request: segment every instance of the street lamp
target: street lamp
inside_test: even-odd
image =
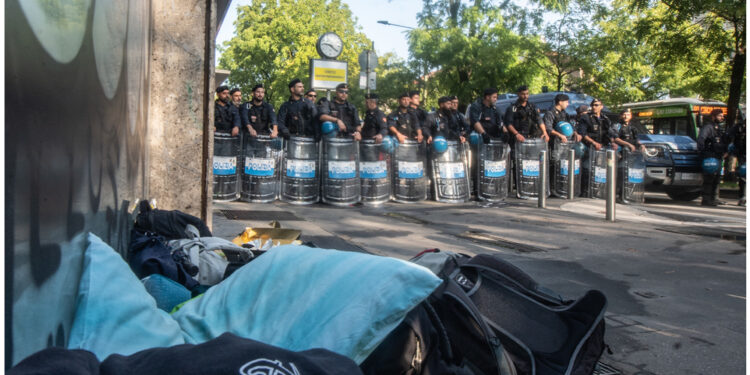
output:
[[[413,30],[417,28],[396,24],[388,22],[390,21],[384,20],[378,20],[377,23],[389,26],[392,26],[399,27],[411,30]],[[423,97],[427,97],[426,79],[427,81],[427,66],[426,61],[424,65],[423,77],[424,87],[423,85],[424,92]]]
[[[416,28],[412,27],[401,25],[390,23],[389,21],[385,20],[379,20],[376,22],[385,25],[400,27],[412,30]]]

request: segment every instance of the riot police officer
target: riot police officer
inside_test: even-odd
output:
[[[583,138],[584,144],[593,145],[596,151],[611,144],[611,139],[615,137],[610,120],[605,116],[601,114],[603,107],[602,101],[598,99],[593,99],[590,105],[592,111],[581,116],[580,120],[577,125],[577,131]]]
[[[390,131],[398,140],[402,144],[406,138],[417,140],[420,144],[423,140],[423,132],[416,111],[411,108],[410,105],[411,99],[408,93],[404,93],[399,96],[399,108],[396,110],[391,112],[387,117],[387,123]]]
[[[571,117],[566,111],[569,104],[569,97],[565,94],[557,94],[554,99],[554,106],[544,113],[543,120],[546,128],[552,136],[559,138],[561,142],[566,143],[570,140],[580,140],[580,136],[574,129],[574,134],[569,138],[555,129],[555,125],[561,122],[567,122],[573,125],[575,121],[572,121]]]
[[[481,100],[475,101],[470,108],[470,123],[476,132],[481,135],[485,143],[489,143],[491,138],[502,138],[503,134],[503,123],[501,115],[497,109],[495,104],[498,96],[498,90],[495,88],[486,88],[483,92],[483,96]]]
[[[361,140],[361,136],[360,132],[361,124],[356,107],[348,101],[349,86],[345,82],[336,86],[336,95],[334,99],[330,101],[324,101],[318,108],[320,114],[319,118],[321,122],[329,121],[338,125],[339,129],[339,136],[352,136],[357,141]]]
[[[271,104],[264,101],[265,93],[265,89],[262,84],[258,84],[253,87],[252,94],[252,100],[243,104],[241,110],[242,123],[244,124],[243,132],[253,137],[260,135],[270,135],[271,138],[276,138],[278,135],[278,126],[275,112]]]
[[[513,146],[515,142],[523,142],[528,138],[542,138],[546,143],[550,140],[545,125],[541,120],[536,106],[528,101],[529,97],[529,91],[528,87],[524,85],[519,87],[517,91],[518,95],[518,100],[506,109],[505,122],[512,141],[511,145]]]
[[[464,115],[459,112],[459,100],[457,96],[453,95],[450,98],[450,103],[452,107],[452,112],[460,126],[461,132],[465,135],[469,133],[469,128],[468,123]]]
[[[458,118],[453,112],[453,107],[451,97],[445,96],[438,99],[439,108],[436,112],[428,114],[425,129],[428,144],[432,143],[433,137],[442,136],[447,140],[454,140],[463,143],[466,141],[465,134],[465,130],[460,123]]]
[[[425,125],[425,121],[427,120],[427,111],[420,107],[421,102],[421,98],[419,92],[420,91],[410,91],[408,94],[410,101],[409,107],[414,111],[419,122],[419,127],[424,129]]]
[[[617,144],[623,147],[627,147],[632,152],[637,150],[641,151],[645,151],[645,147],[640,142],[638,138],[638,130],[631,123],[632,115],[630,109],[626,109],[620,112],[620,128],[614,141]]]
[[[738,122],[728,131],[728,137],[731,141],[733,146],[732,154],[737,158],[737,167],[743,166],[746,162],[746,123],[740,114],[738,117]],[[739,193],[740,197],[738,203],[739,206],[745,206],[746,202],[745,192],[746,184],[746,176],[738,176]]]
[[[706,206],[716,206],[720,203],[725,203],[717,201],[719,180],[722,161],[726,157],[728,143],[725,134],[724,129],[721,128],[721,124],[724,120],[724,115],[721,109],[716,108],[711,113],[711,119],[701,129],[697,141],[699,151],[704,160],[708,158],[715,158],[719,160],[720,164],[715,172],[708,172],[704,170],[703,175],[703,188],[701,205]]]
[[[362,139],[374,139],[377,144],[381,143],[384,136],[388,134],[387,120],[386,116],[378,107],[378,95],[374,93],[366,94],[366,110],[362,128],[361,131]]]
[[[216,90],[218,97],[215,101],[214,122],[214,131],[216,132],[231,133],[232,136],[236,136],[239,134],[240,122],[240,118],[238,108],[232,105],[228,87],[221,85]]]
[[[314,137],[317,141],[320,137],[320,130],[318,126],[315,126],[315,120],[317,116],[317,110],[314,104],[309,100],[302,97],[304,90],[304,86],[299,79],[293,79],[288,86],[291,94],[289,99],[281,105],[278,115],[278,129],[282,133],[283,137],[288,139],[290,135],[309,137]]]

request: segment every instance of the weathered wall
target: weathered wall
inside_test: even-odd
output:
[[[210,184],[204,182],[212,180],[211,169],[207,168],[212,150],[209,142],[204,142],[205,126],[207,118],[213,118],[213,74],[206,75],[205,71],[214,72],[214,44],[216,25],[216,2],[193,1],[189,2],[155,1],[153,5],[154,24],[152,41],[150,126],[148,139],[150,196],[156,199],[158,206],[181,210],[204,219],[211,226],[209,213],[211,198]]]
[[[210,206],[210,169],[203,166],[203,154],[210,155],[210,138],[203,139],[203,127],[212,122],[213,101],[203,102],[212,92],[216,1],[86,0],[8,0],[5,4],[6,123],[5,128],[5,333],[6,368],[44,347],[66,345],[73,319],[86,233],[92,231],[124,255],[127,250],[133,205],[141,198],[155,197],[160,208],[179,209],[204,217]]]

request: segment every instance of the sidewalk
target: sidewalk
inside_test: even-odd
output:
[[[546,209],[538,209],[536,200],[511,199],[489,208],[476,201],[453,205],[434,202],[410,204],[387,203],[380,207],[334,207],[326,205],[296,206],[278,202],[270,204],[214,203],[214,235],[231,239],[247,226],[268,227],[271,220],[278,220],[283,228],[301,229],[303,241],[310,241],[319,247],[370,253],[408,259],[427,247],[473,254],[484,253],[499,254],[536,278],[539,282],[569,298],[580,296],[587,289],[601,289],[609,299],[606,340],[615,354],[602,356],[602,361],[628,374],[704,374],[745,373],[745,279],[746,275],[745,208],[727,205],[714,208],[699,207],[698,202],[674,202],[663,197],[649,195],[645,206],[616,206],[617,222],[605,222],[604,201],[591,199],[564,200],[550,197]],[[244,211],[247,218],[228,219],[221,210]]]

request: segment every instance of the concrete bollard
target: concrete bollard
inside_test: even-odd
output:
[[[538,208],[546,208],[546,196],[548,179],[547,174],[547,151],[540,151],[539,160],[539,173],[538,196]]]
[[[606,191],[606,221],[615,222],[616,192],[616,152],[613,150],[607,150],[607,167],[606,174],[607,172]]]

